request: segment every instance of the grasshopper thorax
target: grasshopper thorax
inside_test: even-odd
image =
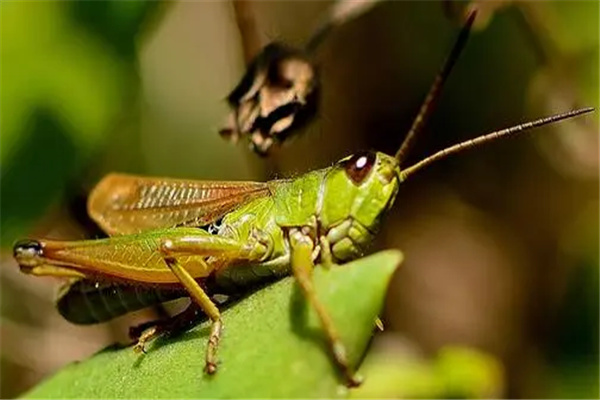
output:
[[[326,235],[331,247],[332,254],[338,261],[343,261],[357,257],[363,253],[377,231],[382,215],[391,207],[397,194],[400,181],[400,171],[395,158],[380,152],[361,152],[343,159],[336,164],[325,176],[321,193],[322,197],[319,218],[322,235]]]

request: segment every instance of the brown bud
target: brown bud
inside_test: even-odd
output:
[[[219,134],[236,143],[241,137],[246,137],[254,151],[261,155],[266,155],[273,144],[282,142],[297,128],[309,120],[315,114],[317,98],[317,85],[318,81],[316,68],[302,51],[291,48],[279,43],[271,43],[251,62],[243,78],[227,98],[232,110]]]

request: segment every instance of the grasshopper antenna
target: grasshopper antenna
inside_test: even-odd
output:
[[[437,75],[417,115],[414,120],[410,129],[395,156],[398,161],[399,166],[402,167],[402,163],[406,160],[408,153],[414,142],[434,108],[440,96],[443,86],[466,44],[469,34],[478,10],[473,10],[469,15],[465,24],[462,28],[454,45],[440,72]]]
[[[435,162],[448,156],[465,150],[470,149],[500,138],[510,136],[538,127],[556,122],[594,111],[594,107],[589,107],[559,114],[539,119],[489,133],[454,145],[440,151],[432,155],[401,171],[399,180],[403,181],[421,169]]]

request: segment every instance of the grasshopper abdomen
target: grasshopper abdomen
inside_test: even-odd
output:
[[[102,282],[86,280],[78,280],[61,288],[56,299],[56,306],[62,317],[74,324],[85,325],[100,323],[108,321],[131,312],[140,310],[157,304],[187,296],[187,292],[182,287],[161,287],[109,282]]]

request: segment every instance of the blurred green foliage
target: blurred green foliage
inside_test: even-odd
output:
[[[159,6],[160,2],[49,2],[2,2],[2,20],[0,33],[4,39],[0,55],[2,62],[1,78],[2,84],[1,97],[2,143],[0,155],[1,171],[2,210],[0,223],[2,246],[10,245],[17,237],[25,234],[30,226],[54,203],[61,199],[68,182],[77,178],[105,145],[105,141],[119,116],[125,113],[137,86],[135,38],[147,16]]]
[[[600,261],[598,247],[600,236],[598,225],[590,224],[590,222],[598,219],[598,202],[581,211],[579,217],[567,231],[564,246],[565,257],[569,259],[576,265],[576,269],[567,288],[564,301],[557,310],[559,323],[546,345],[551,374],[554,378],[550,393],[559,398],[591,398],[600,396],[599,340],[600,336],[600,303],[598,297],[600,290]]]
[[[496,358],[488,354],[470,348],[457,346],[446,346],[434,357],[428,359],[409,354],[391,352],[375,351],[368,356],[361,369],[361,373],[369,377],[362,386],[351,391],[351,398],[465,398],[471,399],[480,398],[494,398],[501,397],[505,378],[502,367]]]

